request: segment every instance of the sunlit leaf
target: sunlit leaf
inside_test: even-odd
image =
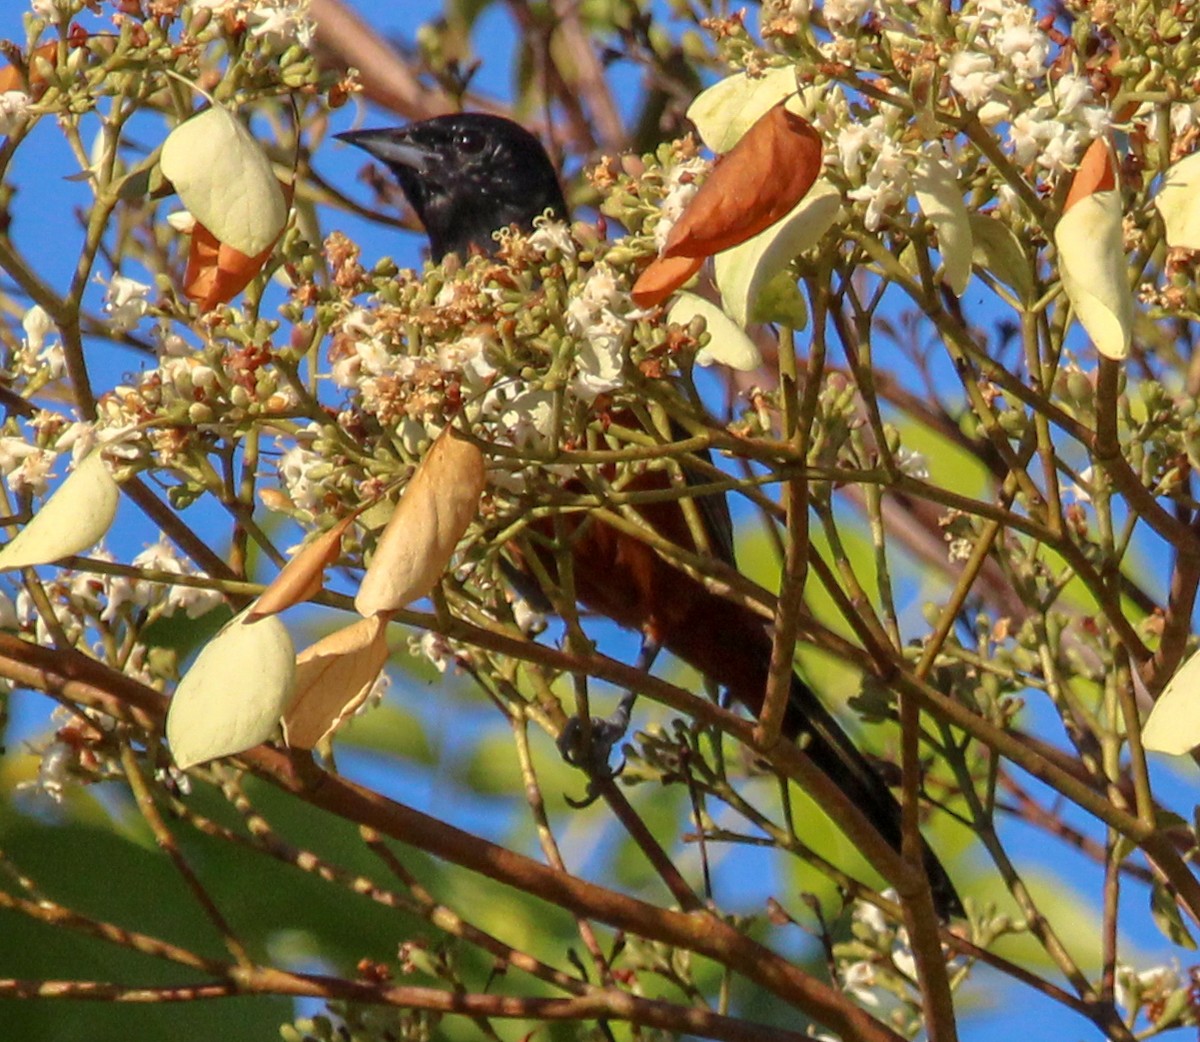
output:
[[[257,599],[247,614],[251,620],[282,611],[313,596],[322,589],[325,569],[339,556],[343,536],[358,515],[352,514],[341,520],[330,529],[303,546],[291,559]]]
[[[756,346],[739,325],[714,304],[695,294],[683,291],[676,298],[668,312],[668,321],[687,327],[696,317],[703,318],[711,341],[697,355],[696,360],[699,365],[705,366],[717,363],[739,370],[752,371],[762,364],[761,356]]]
[[[1155,703],[1142,729],[1142,743],[1147,750],[1175,755],[1183,755],[1200,745],[1200,652],[1188,658],[1174,674]]]
[[[115,518],[120,489],[97,450],[82,460],[35,514],[28,524],[0,551],[0,569],[24,568],[49,563],[90,548],[104,536]]]
[[[306,648],[296,658],[295,695],[284,716],[285,741],[295,748],[310,749],[319,744],[362,705],[383,668],[388,656],[385,616],[371,615],[334,632]]]
[[[1166,242],[1173,248],[1200,249],[1200,151],[1172,165],[1165,173],[1162,186],[1156,196],[1154,202],[1164,221]]]
[[[752,77],[743,72],[725,78],[699,94],[687,109],[687,117],[694,124],[704,145],[717,154],[728,152],[761,116],[779,102],[797,93],[796,69],[790,66],[767,69],[760,77]]]
[[[1055,241],[1058,252],[1058,265],[1063,287],[1077,318],[1099,352],[1109,358],[1120,360],[1128,355],[1131,341],[1134,309],[1126,271],[1120,194],[1114,190],[1103,190],[1079,199],[1062,217],[1055,228]]]
[[[705,258],[669,257],[658,257],[645,268],[633,286],[631,296],[635,303],[644,308],[652,307],[665,300],[694,277],[703,265]]]
[[[791,212],[815,182],[822,165],[822,139],[808,121],[788,109],[781,101],[768,110],[715,166],[670,231],[662,256],[706,257],[747,240]]]
[[[378,543],[355,600],[355,608],[363,616],[392,611],[429,594],[442,575],[462,535],[476,515],[485,482],[484,456],[474,445],[453,435],[449,428],[439,436],[411,478]]]
[[[715,277],[726,313],[743,327],[752,321],[783,321],[796,327],[796,298],[803,313],[804,303],[792,280],[786,278],[784,286],[790,286],[791,294],[775,295],[765,308],[758,307],[764,291],[787,267],[793,258],[815,245],[834,222],[841,205],[841,193],[828,181],[819,181],[788,215],[744,243],[715,255]]]
[[[200,653],[180,682],[169,704],[165,733],[175,762],[182,769],[216,758],[241,752],[271,738],[277,731],[284,708],[293,696],[296,654],[288,631],[275,615],[250,622],[243,613],[232,619]]]
[[[937,232],[938,246],[943,262],[943,277],[953,293],[957,295],[964,293],[971,278],[973,247],[971,226],[967,209],[957,179],[948,164],[941,160],[926,156],[919,165],[914,180],[915,194],[921,211]]]
[[[242,123],[222,106],[214,105],[174,128],[162,146],[161,169],[178,193],[185,207],[219,242],[250,258],[270,248],[279,236],[287,219],[287,203],[266,153]]]

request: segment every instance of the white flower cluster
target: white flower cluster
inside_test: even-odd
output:
[[[19,129],[28,118],[32,100],[28,94],[19,90],[0,91],[0,135],[8,135]]]
[[[946,69],[951,87],[987,126],[1008,124],[1009,142],[1015,160],[1022,165],[1034,164],[1053,175],[1070,168],[1087,144],[1107,130],[1112,118],[1104,106],[1095,104],[1090,86],[1084,78],[1069,72],[1052,79],[1047,76],[1053,51],[1049,37],[1038,26],[1035,6],[1013,0],[977,0],[964,5],[958,19],[966,45],[951,56]],[[1025,92],[1040,85],[1044,88],[1032,105],[1019,100]]]
[[[115,273],[107,282],[100,276],[96,276],[96,281],[105,286],[105,296],[104,311],[114,332],[126,332],[132,330],[149,310],[149,296],[152,286]]]
[[[306,48],[312,44],[314,25],[309,12],[309,0],[192,0],[193,7],[199,9],[209,8],[216,14],[232,13],[245,19],[252,36],[266,39],[272,46],[282,50],[295,42]]]
[[[1056,52],[1050,37],[1039,27],[1036,6],[1014,0],[966,0],[955,19],[956,45],[941,58],[946,83],[964,108],[975,112],[984,125],[1002,130],[1005,147],[1019,165],[1054,177],[1072,168],[1088,144],[1109,130],[1113,115],[1095,98],[1088,79],[1071,71],[1050,73]],[[903,210],[912,194],[913,174],[922,159],[922,148],[911,146],[911,126],[906,106],[879,101],[869,116],[852,111],[840,86],[823,88],[813,119],[835,144],[836,157],[850,185],[849,197],[865,205],[864,223],[869,230],[877,230],[887,217]],[[853,62],[864,38],[858,32],[864,17],[876,18],[899,61],[921,61],[919,28],[905,22],[905,5],[881,0],[826,0],[822,11],[833,38],[824,47],[831,59]],[[953,164],[960,147],[955,141],[943,143]],[[1002,198],[1011,198],[1008,190],[1001,189]]]
[[[567,331],[580,340],[575,359],[576,370],[571,385],[572,391],[584,401],[591,402],[600,394],[616,389],[623,381],[623,371],[631,322],[632,301],[612,270],[602,263],[595,266],[578,287],[572,287],[572,295],[566,309]]]
[[[700,183],[712,164],[699,156],[674,163],[664,175],[663,196],[658,208],[659,218],[654,228],[655,247],[661,252],[673,227],[688,205],[698,189]]]
[[[223,603],[223,596],[215,590],[167,582],[162,579],[151,580],[93,572],[64,572],[46,586],[57,622],[73,644],[85,639],[90,619],[111,626],[132,608],[143,609],[152,608],[159,616],[170,617],[181,611],[190,619],[197,619]],[[34,633],[39,644],[54,645],[55,639],[28,592],[24,588],[17,593],[15,605],[0,593],[0,625],[12,625]],[[129,563],[135,568],[161,574],[205,578],[206,574],[196,569],[160,534],[159,542],[147,547]],[[103,548],[97,548],[88,555],[98,561],[115,562],[115,558]]]
[[[489,281],[488,270],[468,268],[460,279],[443,285],[423,314],[429,331],[416,351],[406,315],[385,307],[352,309],[338,324],[331,353],[332,382],[352,393],[352,405],[398,432],[406,444],[437,436],[446,420],[447,400],[461,401],[470,416],[488,426],[487,437],[499,443],[525,448],[540,446],[551,433],[556,394],[541,387],[537,378],[497,369],[501,348],[490,305],[480,314],[479,303],[503,305],[502,288]],[[638,311],[616,271],[601,261],[566,281],[561,325],[570,341],[568,392],[587,403],[623,385],[632,325]],[[529,236],[501,234],[501,247],[525,264],[556,260],[574,262],[576,247],[565,224],[540,218]],[[284,477],[294,501],[311,500],[312,494],[295,475]],[[290,467],[306,473],[311,467],[305,450],[292,450],[286,458]],[[352,422],[348,412],[341,419]]]
[[[19,348],[14,351],[8,373],[15,383],[32,383],[39,389],[60,379],[65,371],[65,359],[61,339],[50,339],[50,335],[58,331],[49,314],[40,306],[35,305],[26,312],[22,319],[22,325],[25,335]]]
[[[276,463],[280,484],[294,505],[300,509],[316,512],[322,507],[325,495],[322,479],[327,476],[330,466],[324,455],[308,447],[319,436],[320,430],[315,424],[311,424],[298,435],[296,443],[284,451]]]
[[[836,148],[846,176],[852,186],[848,194],[851,199],[866,203],[864,222],[868,230],[877,230],[885,215],[903,208],[912,192],[912,177],[915,167],[914,154],[899,144],[902,118],[898,107],[885,105],[872,117],[864,121],[844,123],[837,133]]]

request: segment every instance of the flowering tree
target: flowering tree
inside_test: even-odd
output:
[[[370,1039],[527,1035],[539,1024],[570,1037],[950,1039],[983,996],[1015,995],[1006,1030],[1057,1007],[1075,1032],[1122,1041],[1196,1023],[1196,976],[1182,968],[1200,912],[1189,801],[1149,767],[1145,749],[1184,754],[1199,742],[1187,656],[1200,573],[1195,278],[1198,11],[1193,4],[908,0],[766,1],[752,18],[717,5],[448,4],[401,57],[334,0],[34,0],[0,73],[3,471],[6,523],[0,676],[30,744],[8,748],[0,809],[0,992],[31,1039],[78,1015],[91,1039],[204,1024],[206,1035]],[[328,127],[360,92],[408,120],[459,107],[510,112],[541,131],[564,168],[577,220],[501,231],[497,254],[402,268],[386,255],[414,223],[383,173],[327,175]],[[570,539],[599,519],[772,626],[772,668],[760,720],[724,707],[693,673],[633,670],[620,636],[574,603]],[[778,730],[793,661],[888,770],[904,810],[902,852],[889,848]],[[643,693],[618,777],[564,765],[552,740],[620,688]],[[732,498],[742,571],[648,527],[640,511],[667,498],[693,519],[701,496]],[[485,17],[511,19],[515,96],[497,99],[473,88],[472,28]],[[939,922],[918,851],[923,830],[965,898],[966,917]],[[354,215],[388,228],[388,246],[368,247],[345,229]],[[632,68],[643,83],[631,119],[615,83]],[[1157,967],[1135,954],[1153,942],[1179,950]],[[1063,867],[1051,887],[1027,837]],[[300,997],[329,1008],[291,1023]],[[648,494],[633,479],[650,471],[668,479]],[[29,207],[52,169],[55,192]]]

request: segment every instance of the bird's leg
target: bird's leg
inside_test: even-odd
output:
[[[590,717],[590,741],[585,749],[583,724],[578,715],[568,720],[556,742],[565,762],[583,769],[588,775],[612,777],[619,775],[624,766],[624,759],[615,769],[608,766],[613,747],[627,732],[637,695],[637,691],[629,690],[622,697],[614,713],[608,718]],[[649,672],[662,647],[661,641],[647,629],[643,632],[641,645],[635,666],[640,672]],[[590,783],[583,802],[568,801],[577,806],[585,806],[597,798],[594,783]]]

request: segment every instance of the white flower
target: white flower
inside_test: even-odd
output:
[[[960,51],[949,61],[948,72],[951,87],[959,94],[970,108],[975,109],[992,99],[992,95],[1002,78],[1001,74],[995,67],[994,59],[991,55],[976,51]]]
[[[454,648],[448,640],[441,634],[430,631],[426,631],[420,638],[410,642],[411,653],[424,655],[435,667],[441,673],[445,673],[448,666],[454,662],[455,656]]]
[[[5,475],[8,486],[16,493],[27,491],[35,495],[45,494],[57,453],[32,445],[16,437],[1,437],[0,442],[0,472]]]
[[[1006,26],[996,35],[995,42],[997,52],[1008,59],[1019,81],[1028,82],[1041,78],[1045,74],[1050,51],[1050,42],[1046,34],[1031,23]]]
[[[545,445],[553,430],[554,408],[554,396],[552,392],[541,390],[520,389],[513,395],[510,387],[499,393],[493,392],[485,401],[484,414],[495,415],[508,438],[518,448],[539,447]]]
[[[1140,972],[1127,965],[1119,964],[1115,969],[1114,990],[1114,1000],[1131,1017],[1138,1012],[1148,999],[1161,1000],[1181,985],[1178,969],[1163,964]]]
[[[114,330],[124,332],[131,330],[148,311],[148,298],[152,286],[118,274],[114,274],[107,284],[104,309]],[[104,285],[104,279],[97,275],[97,281]]]
[[[314,31],[314,24],[309,14],[309,0],[270,0],[256,4],[248,13],[248,22],[251,26],[251,36],[266,38],[274,46],[281,48],[297,43],[306,48],[311,47]]]
[[[444,372],[455,372],[461,374],[464,382],[469,387],[475,388],[487,384],[498,372],[487,359],[488,349],[494,345],[492,338],[479,335],[470,335],[459,339],[453,344],[440,346],[438,350],[438,366]]]
[[[876,980],[874,967],[867,961],[859,961],[850,964],[843,968],[841,973],[844,991],[856,998],[863,1006],[873,1008],[880,1006],[880,998],[875,989]]]
[[[857,22],[870,10],[872,5],[871,0],[825,0],[823,11],[825,18],[832,28],[836,31]]]
[[[47,383],[59,379],[65,371],[65,358],[61,341],[46,344],[46,337],[57,328],[47,312],[36,304],[26,312],[21,321],[26,336],[14,359],[17,370],[26,375],[42,374]]]
[[[660,218],[654,229],[655,246],[661,251],[665,244],[671,230],[698,189],[697,178],[709,169],[709,162],[699,158],[693,158],[682,162],[671,168],[666,177],[664,196],[660,204]]]
[[[631,324],[629,316],[631,300],[608,265],[599,264],[589,274],[566,308],[567,330],[581,340],[575,358],[576,371],[571,383],[571,390],[585,401],[593,401],[597,395],[614,389],[623,383],[625,348]]]
[[[973,551],[973,544],[969,539],[962,537],[949,540],[948,545],[948,559],[951,563],[969,560]]]
[[[48,313],[39,305],[34,305],[24,315],[22,319],[22,326],[26,335],[26,343],[32,351],[40,351],[44,343],[45,337],[56,328]]]
[[[325,461],[323,456],[301,445],[295,445],[282,454],[276,465],[280,480],[289,497],[298,508],[315,511],[324,501],[324,490],[320,483],[320,476],[315,473],[317,467],[324,469]]]
[[[575,243],[570,233],[570,227],[565,221],[551,219],[543,214],[534,219],[534,231],[528,236],[528,244],[544,254],[556,252],[573,257],[576,251]]]
[[[1090,466],[1079,472],[1078,481],[1073,483],[1063,489],[1065,494],[1071,497],[1078,503],[1087,504],[1092,502],[1091,492],[1094,475],[1094,468]]]
[[[224,603],[224,597],[216,590],[197,587],[172,584],[167,590],[163,603],[164,614],[169,616],[182,609],[189,619],[197,619]],[[160,533],[159,541],[147,547],[132,560],[134,567],[162,573],[202,577],[206,574],[195,569],[187,559],[181,556],[175,546]],[[147,604],[150,600],[152,586],[148,587],[143,584],[136,593],[138,603]]]
[[[862,924],[875,935],[883,935],[890,930],[889,924],[882,910],[876,906],[865,901],[860,900],[855,903],[852,913],[852,918],[854,922]]]
[[[18,129],[26,120],[29,114],[28,110],[32,100],[28,94],[20,90],[0,91],[0,135],[9,135]]]

